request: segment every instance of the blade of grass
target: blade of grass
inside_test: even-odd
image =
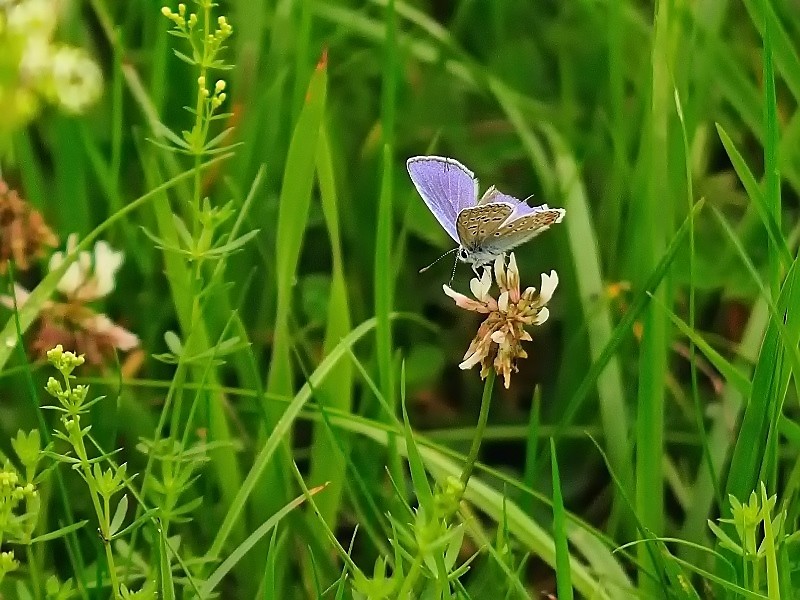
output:
[[[728,384],[734,387],[737,392],[745,396],[751,392],[751,381],[736,366],[731,363],[709,344],[697,331],[664,305],[661,301],[653,297],[655,304],[664,311],[678,329],[682,333],[701,351],[703,355],[722,375]]]
[[[770,256],[778,257],[786,269],[792,261],[792,257],[774,214],[773,207],[769,206],[768,201],[760,186],[741,155],[736,148],[734,144],[721,125],[717,124],[717,132],[740,180],[745,188],[750,199],[755,206],[766,228],[771,247]]]
[[[773,24],[769,14],[764,20],[763,37],[764,116],[765,139],[764,143],[765,199],[769,213],[775,221],[777,231],[780,232],[781,222],[781,205],[780,172],[778,156],[779,140],[779,129],[777,119],[777,114],[772,37]],[[783,270],[781,263],[781,258],[776,252],[770,252],[768,256],[770,275],[770,290],[774,299],[779,292]],[[795,60],[793,66],[795,75],[800,75],[800,62],[794,54]],[[762,2],[765,12],[771,9],[766,2]]]
[[[772,316],[762,343],[753,379],[751,395],[744,414],[731,461],[727,483],[726,492],[738,498],[745,498],[755,487],[759,474],[765,464],[774,460],[764,454],[769,433],[779,417],[792,372],[798,372],[792,366],[800,362],[797,356],[797,344],[800,339],[800,315],[789,308],[800,303],[800,278],[797,260],[790,268],[777,301],[774,305],[768,300]],[[718,215],[727,232],[731,230],[723,218]],[[791,354],[787,364],[785,356],[787,350]]]
[[[310,209],[320,128],[324,118],[327,87],[327,56],[324,52],[310,80],[304,106],[299,115],[289,147],[280,195],[276,231],[275,263],[276,267],[276,305],[274,337],[266,390],[269,394],[292,395],[294,386],[291,353],[292,342],[289,324],[292,310],[292,294]],[[272,465],[264,474],[256,501],[260,514],[272,514],[288,500],[288,485],[291,472]],[[271,404],[266,407],[268,422],[263,424],[264,430],[271,432],[271,438],[280,419],[282,407]],[[281,443],[288,444],[292,434],[288,428]]]
[[[331,284],[328,303],[328,311],[323,351],[326,356],[351,329],[351,321],[340,236],[337,193],[330,144],[325,126],[320,133],[316,166],[323,211],[331,247]],[[347,440],[340,440],[343,446],[337,450],[329,436],[326,428],[321,425],[315,428],[314,439],[310,453],[310,481],[321,481],[323,476],[331,482],[325,495],[318,499],[317,504],[324,519],[332,529],[336,529],[336,519],[341,503],[346,467]],[[320,389],[316,391],[317,397],[322,405],[346,412],[351,411],[353,381],[352,368],[348,361],[337,367]]]
[[[394,301],[394,269],[392,264],[394,195],[394,146],[395,134],[397,75],[396,20],[394,0],[389,0],[385,12],[386,36],[384,46],[381,98],[381,131],[383,139],[382,173],[375,239],[374,286],[374,307],[376,319],[376,357],[379,379],[382,390],[392,412],[386,416],[387,423],[391,422],[396,411],[396,402],[392,331],[389,317]],[[390,443],[388,458],[389,471],[397,482],[401,481],[402,467]]]
[[[696,355],[697,344],[696,339],[701,337],[695,334],[696,312],[696,263],[695,224],[692,209],[694,202],[693,176],[688,133],[680,94],[677,87],[673,83],[673,94],[676,112],[679,120],[683,153],[687,206],[690,221],[689,228],[689,318],[688,328],[690,343],[689,361],[690,365],[690,383],[696,426],[702,442],[703,457],[719,503],[721,503],[720,484],[711,455],[704,419],[705,415],[701,403],[698,386]],[[718,360],[719,364],[728,368],[727,375],[735,379],[729,383],[742,385],[742,381],[734,378],[740,373],[723,360]],[[701,344],[707,357],[713,351],[708,344]],[[675,320],[673,313],[663,304],[674,324]],[[722,358],[717,353],[715,358]]]
[[[211,596],[215,589],[246,553],[256,545],[265,535],[279,524],[282,519],[306,500],[306,495],[301,495],[283,507],[258,527],[234,550],[228,556],[206,580],[201,589],[201,598],[207,598]],[[325,489],[327,485],[321,485],[308,491],[309,495],[313,496]],[[274,552],[274,547],[270,548]]]
[[[674,141],[669,134],[674,99],[672,78],[675,56],[675,36],[679,31],[670,2],[657,2],[655,11],[651,61],[652,79],[649,111],[640,141],[640,165],[646,174],[645,195],[630,224],[635,232],[630,238],[641,253],[633,265],[642,278],[655,267],[664,250],[673,225],[674,208],[670,200],[678,185],[671,172],[670,148]],[[670,341],[669,320],[651,304],[643,314],[639,366],[636,428],[635,502],[637,518],[650,536],[662,536],[665,527],[663,458],[664,452],[664,405]],[[645,596],[659,597],[666,592],[661,561],[654,558],[652,549],[646,544],[638,548],[639,568],[638,590]],[[669,274],[665,274],[664,281],[652,293],[667,306],[672,305],[672,287]],[[690,209],[688,226],[690,237],[693,227],[693,214]],[[658,574],[655,579],[649,573]]]
[[[553,494],[553,533],[555,548],[555,556],[558,598],[565,600],[573,600],[573,589],[571,579],[568,541],[567,536],[565,511],[563,501],[555,443],[551,437],[550,441]]]

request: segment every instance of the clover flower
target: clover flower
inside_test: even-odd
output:
[[[57,290],[63,299],[45,302],[40,313],[40,325],[33,344],[34,350],[41,356],[45,356],[47,351],[59,344],[76,349],[80,353],[85,354],[88,362],[99,365],[116,350],[126,352],[138,346],[139,340],[136,335],[114,322],[106,315],[95,311],[89,304],[107,296],[115,288],[115,278],[124,258],[123,253],[115,250],[104,241],[97,241],[93,252],[81,251],[76,260],[69,266],[57,285]],[[0,295],[0,303],[13,310],[15,301],[18,306],[23,305],[29,296],[28,290],[15,284],[14,297]],[[50,272],[59,269],[65,260],[65,252],[55,252],[51,258],[49,265]],[[73,234],[67,241],[67,254],[75,252],[78,240]]]
[[[46,247],[55,247],[58,243],[58,239],[44,221],[41,214],[20,197],[16,191],[10,189],[4,181],[0,180],[0,274],[4,274],[7,269],[9,260],[13,260],[17,269],[23,271],[29,269],[31,260],[42,256]]]
[[[70,113],[81,113],[99,98],[102,90],[102,74],[98,65],[84,49],[60,44],[54,39],[63,2],[59,0],[0,0],[0,103],[3,107],[0,117],[0,134],[8,134],[23,127],[39,113],[43,104],[51,103]]]
[[[56,50],[52,58],[52,88],[57,102],[65,111],[76,114],[83,112],[98,99],[102,91],[102,74],[99,67],[83,49],[63,46]]]
[[[459,366],[463,370],[481,364],[481,378],[486,378],[491,368],[502,378],[507,389],[510,385],[511,372],[517,372],[517,360],[527,358],[527,353],[522,347],[522,342],[532,340],[525,327],[542,325],[550,317],[547,305],[559,283],[556,271],[541,275],[541,286],[539,292],[532,286],[521,292],[519,274],[515,257],[512,252],[507,264],[505,257],[499,257],[495,260],[493,269],[487,266],[480,278],[474,278],[469,282],[474,299],[454,291],[448,285],[443,285],[444,292],[461,308],[487,315],[477,332]],[[492,272],[500,293],[496,299],[490,293],[492,286]]]

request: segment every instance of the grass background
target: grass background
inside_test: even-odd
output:
[[[796,382],[799,332],[795,204],[800,183],[800,61],[797,50],[800,17],[793,2],[760,0],[680,2],[437,2],[257,0],[222,2],[217,10],[235,27],[226,56],[234,155],[203,171],[203,191],[216,203],[235,202],[240,231],[260,230],[244,250],[226,260],[223,286],[211,287],[195,320],[190,265],[152,245],[140,226],[174,240],[173,212],[183,214],[190,195],[186,177],[166,190],[158,187],[192,166],[148,141],[160,137],[159,121],[178,131],[188,127],[194,74],[171,53],[175,43],[156,3],[92,1],[71,3],[61,30],[64,38],[93,49],[107,75],[104,98],[84,119],[48,114],[13,139],[14,157],[2,170],[61,234],[98,235],[126,252],[126,264],[104,309],[141,337],[143,349],[117,368],[90,373],[95,392],[109,395],[93,412],[93,433],[105,449],[123,448],[116,460],[142,471],[146,460],[134,446],[157,431],[180,439],[190,406],[198,419],[184,435],[216,444],[188,497],[204,497],[191,526],[174,524],[183,558],[223,559],[298,493],[293,457],[310,487],[331,483],[314,497],[321,517],[346,548],[358,523],[352,557],[367,573],[392,534],[386,514],[399,506],[390,478],[413,504],[413,487],[404,458],[409,445],[398,424],[402,363],[407,407],[421,459],[434,479],[458,474],[477,421],[482,385],[476,372],[456,367],[478,324],[440,292],[450,273],[446,264],[417,272],[452,245],[414,190],[403,168],[406,157],[428,153],[455,157],[507,193],[567,208],[563,224],[516,251],[524,285],[538,285],[539,273],[555,268],[561,279],[546,327],[538,329],[509,391],[497,389],[477,471],[465,495],[477,516],[469,526],[463,552],[484,548],[463,583],[472,598],[500,589],[533,597],[556,586],[553,568],[559,566],[559,597],[566,597],[565,571],[581,597],[709,597],[739,597],[708,573],[732,583],[737,579],[696,546],[650,542],[612,555],[626,541],[664,536],[714,548],[706,519],[729,515],[728,493],[744,501],[762,480],[787,514],[786,532],[796,531],[800,480]],[[306,507],[290,514],[224,579],[222,597],[314,597],[338,577],[339,564],[320,519]],[[38,427],[37,396],[49,372],[0,346],[0,450],[7,454],[16,429]],[[164,331],[175,330],[199,354],[234,336],[247,344],[225,355],[223,365],[204,360],[173,368],[150,357],[165,350]],[[782,597],[791,598],[799,564],[789,545],[781,574]],[[85,579],[94,579],[92,532],[78,533],[86,555]],[[509,557],[484,547],[499,535],[507,535]],[[452,287],[466,291],[470,270],[461,266]],[[14,319],[4,312],[2,337],[16,336]],[[62,522],[64,509],[53,499],[47,519]],[[70,566],[53,554],[47,563],[64,574]],[[24,328],[35,316],[35,303],[19,316]],[[681,588],[680,576],[694,581],[697,596]],[[41,279],[34,273],[21,278],[31,288]]]

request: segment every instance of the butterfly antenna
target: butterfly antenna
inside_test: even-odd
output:
[[[456,256],[453,267],[450,280],[448,286],[450,287],[452,286],[456,270],[458,263],[458,256]]]
[[[455,248],[445,253],[439,257],[427,266],[419,270],[419,273],[423,273],[429,269],[443,258],[449,254],[450,254],[458,250],[458,248]]]

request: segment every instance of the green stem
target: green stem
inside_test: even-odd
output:
[[[112,589],[113,589],[113,597],[116,599],[120,599],[120,584],[115,567],[110,541],[103,540],[109,571]]]
[[[421,550],[415,558],[408,572],[398,593],[397,598],[400,599],[410,598],[414,583],[416,582],[423,560]]]
[[[31,545],[29,543],[26,548],[28,567],[32,582],[34,598],[38,600],[42,599],[42,594],[41,583],[44,579],[43,574],[39,572],[38,563],[37,561]]]
[[[479,417],[469,453],[460,479],[463,487],[465,489],[474,469],[475,463],[477,459],[488,419],[493,387],[496,376],[495,370],[490,370],[484,383],[484,388],[482,396]]]
[[[76,455],[80,459],[81,469],[90,492],[92,503],[96,513],[103,543],[105,550],[114,600],[120,598],[120,587],[109,539],[110,525],[110,512],[109,499],[104,496],[104,505],[101,505],[99,500],[100,494],[97,488],[83,440],[84,434],[80,425],[80,413],[72,416],[75,427],[75,434],[68,432],[69,437]],[[70,373],[61,372],[68,392],[72,391]]]

